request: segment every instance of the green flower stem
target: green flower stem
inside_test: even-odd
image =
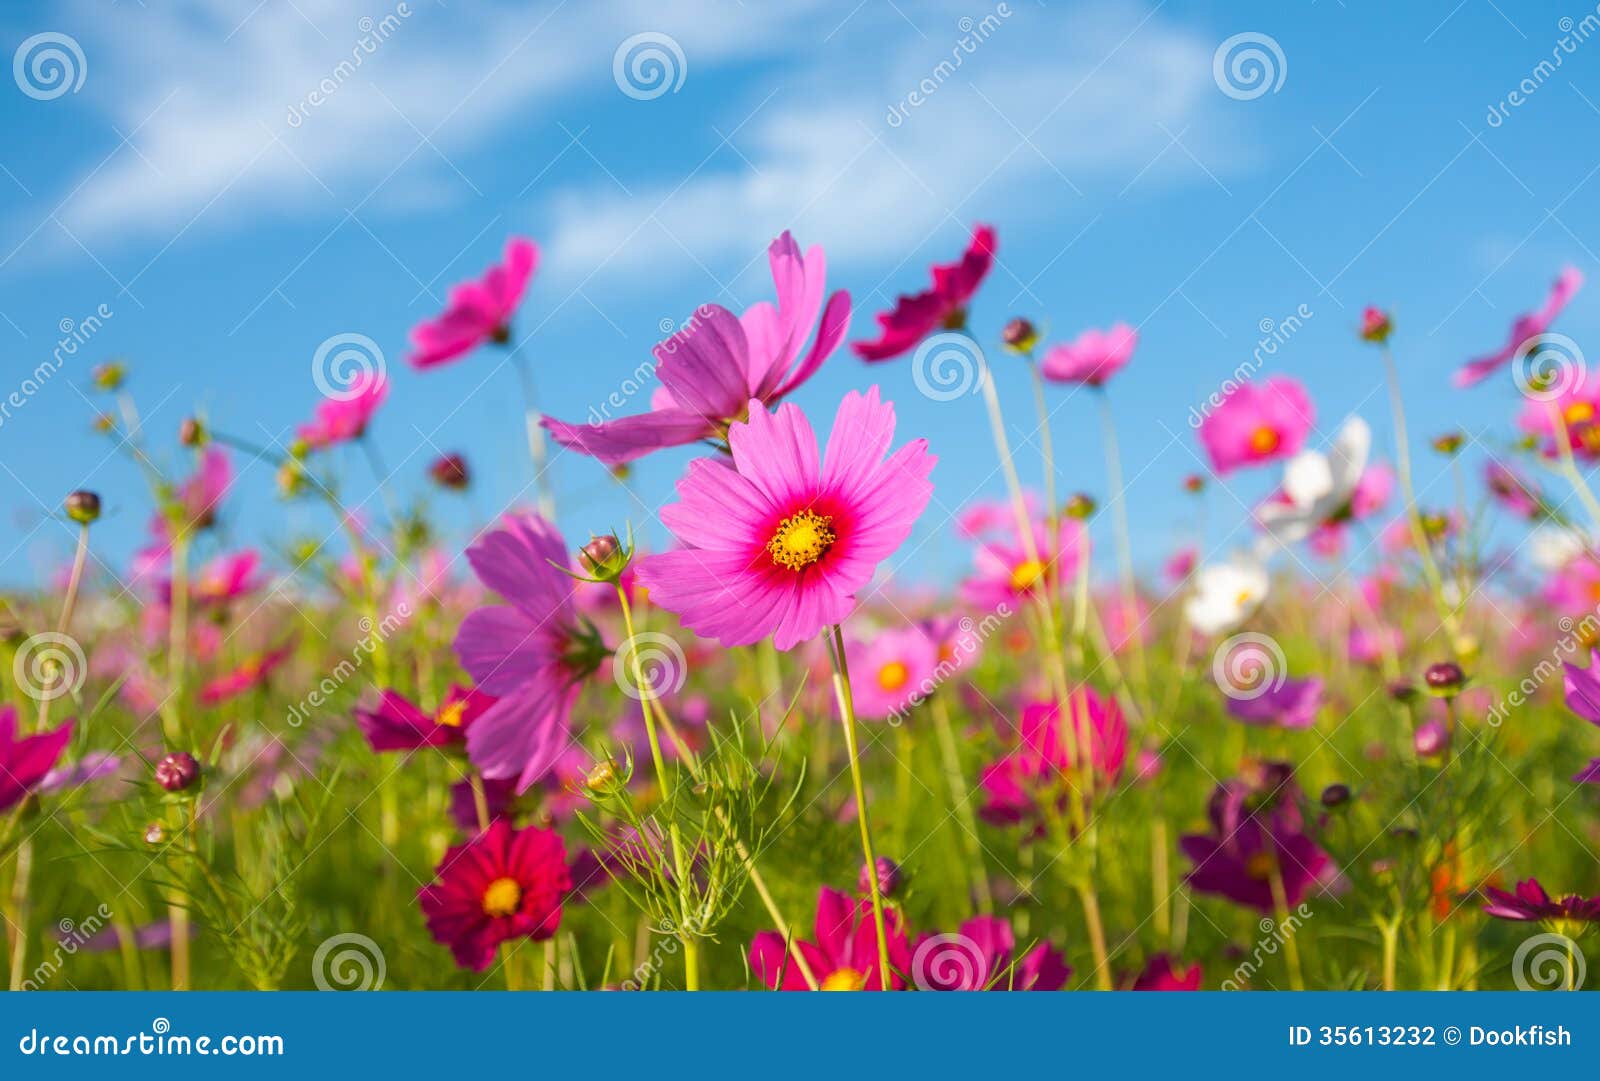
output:
[[[841,626],[836,624],[832,630],[834,671],[833,685],[839,708],[848,754],[856,804],[856,811],[869,887],[877,940],[880,980],[883,988],[888,990],[892,977],[888,954],[886,924],[883,901],[879,884],[861,768],[855,715]]]

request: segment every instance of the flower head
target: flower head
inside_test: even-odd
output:
[[[199,701],[205,705],[216,705],[264,685],[274,671],[293,655],[295,645],[292,639],[279,646],[266,651],[250,655],[234,669],[210,681],[202,686],[199,693]]]
[[[71,738],[73,725],[69,722],[47,732],[17,738],[17,712],[13,706],[0,707],[0,812],[16,805],[43,781],[55,765]]]
[[[1286,462],[1281,490],[1258,509],[1256,516],[1269,536],[1284,546],[1312,536],[1318,550],[1336,552],[1342,545],[1343,534],[1348,523],[1368,517],[1380,510],[1392,492],[1394,476],[1386,467],[1368,465],[1371,440],[1370,426],[1358,416],[1345,421],[1327,453],[1307,448]]]
[[[1226,561],[1202,566],[1194,575],[1194,591],[1184,602],[1184,614],[1189,623],[1202,634],[1213,635],[1234,629],[1254,614],[1268,594],[1270,579],[1264,566],[1253,556],[1240,552]]]
[[[920,939],[912,960],[912,972],[920,989],[935,991],[1060,991],[1073,972],[1058,949],[1049,942],[1040,942],[1023,957],[1013,962],[1016,946],[1014,931],[1007,921],[995,916],[978,916],[965,921],[956,935],[925,935]]]
[[[900,974],[910,970],[911,951],[898,911],[886,910],[886,946],[891,970],[886,979],[879,967],[878,942],[870,900],[853,900],[849,895],[827,887],[820,888],[815,923],[815,942],[795,940],[793,948],[801,953],[821,990],[873,990],[900,989],[905,985]],[[784,936],[771,930],[757,933],[749,949],[750,964],[756,975],[772,990],[807,990],[808,984],[785,943]]]
[[[1569,895],[1559,898],[1551,898],[1535,877],[1517,883],[1514,893],[1490,887],[1485,890],[1491,902],[1483,907],[1486,914],[1502,919],[1517,921],[1570,921],[1588,923],[1600,922],[1600,896],[1586,898],[1580,895]]]
[[[1081,756],[1086,746],[1092,783],[1109,786],[1118,779],[1126,761],[1128,730],[1121,708],[1113,698],[1103,698],[1093,688],[1081,687],[1070,695],[1063,710],[1054,701],[1031,702],[1023,708],[1014,749],[981,771],[978,779],[988,798],[980,813],[988,820],[1002,825],[1037,820],[1044,806],[1080,787]]]
[[[1131,989],[1138,991],[1199,991],[1202,979],[1202,969],[1198,963],[1185,969],[1174,968],[1171,957],[1165,954],[1156,954],[1148,960],[1144,969],[1136,979]]]
[[[1384,344],[1393,330],[1392,318],[1388,312],[1375,306],[1368,305],[1363,311],[1360,334],[1363,340],[1376,344]]]
[[[311,450],[321,449],[361,438],[376,411],[387,397],[388,381],[381,372],[362,371],[355,376],[346,392],[337,397],[326,397],[315,407],[313,420],[297,429],[298,438]]]
[[[1324,701],[1324,684],[1320,678],[1312,677],[1301,680],[1281,678],[1264,687],[1241,693],[1228,693],[1227,709],[1230,715],[1248,725],[1276,727],[1290,729],[1304,729],[1312,726]]]
[[[546,417],[542,423],[558,443],[596,458],[613,468],[658,449],[725,437],[729,425],[746,418],[752,399],[772,406],[808,380],[839,345],[847,331],[851,310],[848,292],[834,292],[824,305],[826,260],[820,245],[803,253],[787,231],[769,246],[769,259],[778,304],[762,301],[738,315],[711,303],[698,309],[689,324],[655,348],[656,374],[661,382],[647,413],[593,423],[573,424]]]
[[[877,340],[853,342],[852,348],[860,358],[870,362],[888,360],[911,350],[937,329],[959,329],[965,326],[967,306],[991,268],[997,245],[996,231],[986,224],[974,227],[967,251],[958,262],[932,266],[933,287],[920,293],[899,296],[893,310],[876,316],[881,330]]]
[[[1246,381],[1237,385],[1199,424],[1198,434],[1216,473],[1225,474],[1239,468],[1293,456],[1300,450],[1314,423],[1315,410],[1303,386],[1293,379],[1277,375],[1262,382]]]
[[[1466,387],[1479,383],[1532,344],[1546,332],[1583,284],[1583,274],[1575,267],[1570,266],[1563,269],[1552,286],[1543,306],[1538,310],[1518,316],[1513,322],[1506,343],[1493,353],[1472,360],[1457,371],[1454,380],[1456,387]]]
[[[1518,417],[1519,427],[1542,443],[1544,455],[1554,458],[1560,454],[1563,442],[1577,457],[1589,460],[1600,458],[1600,380],[1583,369],[1577,369],[1580,375],[1559,385],[1552,395],[1529,396]]]
[[[970,605],[990,611],[998,610],[1005,604],[1019,610],[1022,600],[1050,592],[1053,582],[1072,581],[1087,553],[1087,535],[1080,522],[1070,518],[1062,519],[1052,540],[1047,521],[1040,516],[1030,521],[1032,547],[1023,542],[1010,518],[1006,519],[1006,528],[980,545],[974,552],[973,572],[961,585],[962,596]]]
[[[1275,887],[1281,885],[1283,900],[1289,908],[1296,908],[1315,890],[1329,890],[1341,879],[1332,858],[1306,833],[1297,804],[1299,790],[1287,765],[1270,765],[1254,780],[1223,782],[1214,792],[1207,811],[1212,827],[1210,834],[1182,836],[1179,849],[1195,864],[1186,879],[1193,890],[1216,895],[1267,914],[1275,911]]]
[[[880,632],[865,643],[850,640],[846,650],[856,713],[862,719],[881,720],[901,714],[928,693],[939,662],[938,647],[921,626],[909,625]]]
[[[412,353],[408,361],[416,369],[427,369],[460,358],[487,341],[506,342],[510,335],[510,321],[538,265],[540,251],[532,241],[519,237],[508,239],[502,261],[488,269],[479,280],[458,284],[450,292],[447,307],[440,316],[417,325],[411,332]]]
[[[1071,342],[1055,346],[1047,351],[1040,366],[1041,375],[1052,381],[1100,387],[1128,363],[1138,342],[1138,331],[1125,323],[1118,322],[1107,330],[1087,329]]]
[[[684,547],[641,559],[637,579],[659,606],[678,614],[687,628],[727,646],[748,645],[768,637],[783,651],[847,617],[879,564],[903,543],[933,492],[928,477],[935,460],[918,439],[885,457],[895,426],[894,411],[873,386],[865,395],[852,391],[841,402],[821,461],[811,424],[797,407],[787,403],[770,414],[758,400],[749,402],[749,420],[728,429],[733,463],[697,459],[677,485],[680,501],[664,509],[660,517]]]
[[[354,712],[360,729],[374,751],[407,751],[425,747],[464,747],[468,730],[497,700],[475,689],[453,685],[436,711],[429,714],[392,689],[384,689],[375,708],[356,708]]]
[[[503,818],[467,842],[449,849],[435,871],[435,881],[418,891],[419,903],[433,938],[450,948],[458,965],[481,972],[489,967],[500,943],[521,937],[536,941],[551,938],[560,926],[562,899],[571,884],[563,842],[556,832],[535,828],[515,829]]]

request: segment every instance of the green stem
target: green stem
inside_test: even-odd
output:
[[[886,924],[884,909],[872,840],[856,729],[856,720],[841,627],[836,624],[832,631],[833,685],[840,713],[849,759],[862,847],[869,886],[876,935],[881,988],[886,990],[890,987],[893,974],[889,963]]]

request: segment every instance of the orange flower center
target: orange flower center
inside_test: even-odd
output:
[[[830,526],[832,518],[806,509],[783,519],[766,545],[766,550],[774,562],[795,571],[802,570],[818,562],[837,539]]]
[[[1258,455],[1268,455],[1278,449],[1281,439],[1279,432],[1270,426],[1262,426],[1255,429],[1250,436],[1250,449]]]
[[[863,991],[866,980],[866,973],[850,968],[838,968],[823,979],[819,989],[823,991]]]
[[[1275,867],[1275,860],[1271,853],[1263,850],[1253,854],[1247,861],[1245,871],[1250,878],[1260,881],[1269,879]]]
[[[484,891],[482,899],[482,907],[485,914],[496,918],[510,916],[518,910],[522,896],[522,888],[514,878],[502,877],[492,881]]]
[[[899,661],[891,661],[880,668],[877,678],[880,688],[886,692],[894,692],[905,686],[909,679],[909,670],[906,664]]]
[[[1029,559],[1019,564],[1012,570],[1010,578],[1011,588],[1017,592],[1025,592],[1031,589],[1043,578],[1045,569],[1043,563],[1036,559]]]
[[[1591,403],[1584,401],[1575,401],[1567,406],[1563,413],[1565,421],[1568,426],[1576,426],[1590,422],[1595,416],[1595,408]]]
[[[445,703],[438,711],[434,718],[437,725],[454,728],[461,728],[466,703],[464,699]]]

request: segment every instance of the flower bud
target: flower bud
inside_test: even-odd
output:
[[[91,371],[91,378],[96,388],[105,391],[115,391],[121,387],[126,377],[126,367],[119,361],[109,361],[95,366]]]
[[[103,434],[109,433],[114,431],[116,426],[116,419],[112,414],[105,412],[101,412],[95,418],[93,422],[93,426],[96,432]]]
[[[1442,662],[1429,666],[1424,675],[1424,681],[1430,694],[1439,697],[1451,698],[1458,694],[1466,686],[1467,678],[1460,666],[1453,662]]]
[[[1086,520],[1092,516],[1097,508],[1096,501],[1090,496],[1084,493],[1076,493],[1069,498],[1063,508],[1063,513],[1067,518],[1080,521]]]
[[[101,501],[96,493],[86,490],[76,490],[69,494],[64,503],[66,514],[71,520],[81,525],[87,525],[97,520],[101,512]]]
[[[1331,809],[1343,806],[1351,799],[1352,793],[1348,785],[1341,783],[1334,783],[1325,787],[1320,794],[1320,801],[1324,807]]]
[[[605,758],[594,765],[585,777],[585,786],[594,794],[603,796],[614,792],[620,784],[620,779],[615,762],[609,758]]]
[[[179,429],[179,442],[185,447],[198,447],[204,445],[209,435],[198,419],[193,417],[183,419]]]
[[[155,780],[165,791],[178,792],[192,787],[199,778],[201,770],[198,762],[189,752],[171,752],[155,764],[154,772]]]
[[[1388,313],[1374,306],[1368,306],[1363,313],[1360,334],[1363,340],[1376,344],[1385,343],[1393,328],[1392,319]]]
[[[1409,703],[1417,699],[1418,691],[1414,684],[1406,680],[1400,679],[1390,682],[1387,688],[1387,693],[1393,701],[1403,704]]]
[[[876,876],[879,893],[885,898],[891,898],[896,895],[902,884],[902,873],[898,864],[890,858],[881,856],[875,859]],[[871,888],[871,879],[868,866],[863,863],[858,876],[858,892],[869,895]]]
[[[457,491],[464,490],[470,485],[470,475],[466,461],[459,453],[447,453],[436,458],[429,467],[429,474],[432,480],[441,487]]]
[[[143,834],[143,839],[145,843],[152,846],[162,844],[166,839],[166,830],[160,822],[151,822],[146,827]]]
[[[1010,320],[1003,329],[1001,335],[1003,343],[1009,350],[1021,354],[1031,353],[1038,342],[1038,333],[1036,327],[1027,318],[1017,317]]]
[[[609,582],[616,582],[628,565],[629,556],[614,533],[591,538],[580,550],[580,561],[583,567],[596,578]]]
[[[1203,491],[1205,487],[1205,480],[1200,474],[1190,474],[1184,478],[1183,485],[1186,491],[1193,494],[1197,494]]]
[[[1432,758],[1442,753],[1448,748],[1450,741],[1448,730],[1442,721],[1432,720],[1419,726],[1414,733],[1414,748],[1419,757]]]
[[[1433,449],[1439,453],[1448,456],[1452,456],[1458,452],[1464,443],[1464,437],[1462,433],[1456,431],[1442,434],[1434,438],[1432,442]]]

